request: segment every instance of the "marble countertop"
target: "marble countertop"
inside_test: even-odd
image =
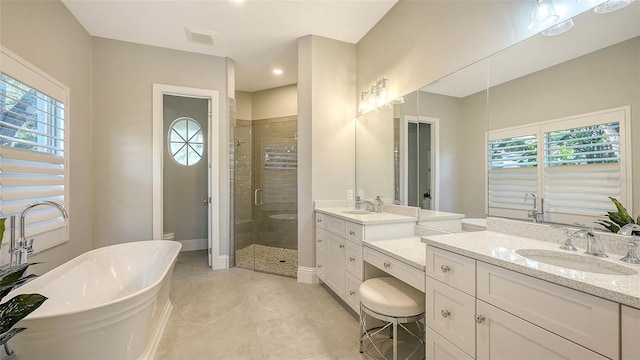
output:
[[[380,252],[397,260],[425,272],[426,264],[426,245],[422,242],[420,237],[416,236],[414,237],[370,241],[362,241],[364,246]]]
[[[583,254],[584,250],[579,248],[577,252],[564,251],[558,248],[558,244],[489,231],[473,232],[421,237],[423,243],[482,261],[570,288],[637,308],[640,308],[640,265],[627,264],[619,260],[620,255],[609,254],[609,258],[597,258],[597,261],[603,261],[615,268],[631,269],[636,271],[636,275],[609,275],[570,269],[538,262],[519,255],[516,251],[522,249],[534,249],[531,251],[552,251],[561,253],[565,256],[581,255],[589,257]]]
[[[419,222],[428,221],[435,221],[450,220],[461,219],[466,216],[463,214],[447,212],[433,210],[419,209]]]
[[[315,211],[338,217],[352,222],[365,225],[374,224],[403,223],[413,223],[417,220],[415,216],[404,215],[388,212],[377,213],[371,212],[364,214],[351,214],[345,212],[355,210],[354,208],[342,207],[333,207],[331,208],[316,208]]]

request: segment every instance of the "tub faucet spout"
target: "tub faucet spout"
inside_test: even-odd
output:
[[[41,205],[51,206],[59,210],[65,220],[68,218],[68,214],[64,207],[58,203],[51,201],[39,201],[27,205],[25,209],[23,209],[19,216],[20,236],[16,241],[15,236],[15,220],[13,215],[11,221],[11,242],[9,252],[10,250],[10,266],[22,264],[27,262],[27,256],[33,254],[33,239],[27,240],[25,232],[25,218],[27,213],[34,208]]]

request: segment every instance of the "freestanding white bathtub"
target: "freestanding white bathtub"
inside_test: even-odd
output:
[[[39,293],[48,297],[42,306],[20,322],[17,326],[25,326],[27,330],[13,338],[9,343],[21,360],[36,359],[152,359],[173,307],[168,296],[173,267],[182,244],[174,241],[152,240],[115,245],[96,249],[81,255],[26,284],[7,296],[9,298],[18,293]]]

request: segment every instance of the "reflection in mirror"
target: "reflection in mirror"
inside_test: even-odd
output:
[[[608,197],[618,198],[631,213],[640,207],[639,165],[640,155],[633,153],[632,144],[640,141],[640,2],[634,2],[629,6],[615,13],[604,14],[588,11],[574,18],[575,27],[569,32],[553,37],[539,35],[490,57],[489,119],[488,138],[489,153],[488,180],[488,215],[560,223],[580,223],[596,226],[595,221],[603,218],[607,211],[617,211]]]

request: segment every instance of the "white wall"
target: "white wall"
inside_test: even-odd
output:
[[[221,133],[219,166],[221,172],[220,189],[212,195],[221,197],[221,218],[219,234],[221,254],[226,254],[228,239],[228,204],[222,200],[228,197],[228,153],[229,149],[227,103],[227,59],[94,37],[93,45],[94,59],[93,69],[94,87],[93,97],[94,107],[94,144],[93,165],[95,197],[94,235],[96,246],[101,246],[131,241],[150,239],[152,235],[152,104],[152,84],[156,83],[188,87],[216,90],[220,92],[220,111],[218,115]]]
[[[354,175],[355,164],[354,145],[354,122],[356,107],[355,97],[356,51],[355,45],[311,35],[298,39],[298,129],[299,133],[298,190],[298,242],[299,266],[310,268],[315,267],[315,250],[313,218],[313,200],[345,199],[347,189],[354,189],[355,184]]]
[[[70,138],[69,149],[69,192],[68,206],[69,212],[70,238],[67,243],[33,256],[31,260],[42,263],[32,269],[37,273],[43,273],[63,263],[76,256],[93,248],[92,233],[93,214],[92,131],[92,62],[91,37],[76,20],[62,3],[57,1],[0,1],[0,44],[70,88],[70,109],[68,128]]]
[[[254,120],[280,117],[296,115],[298,111],[297,95],[297,87],[295,84],[276,88],[259,91],[252,93],[252,103],[251,107],[252,115],[251,119]]]

